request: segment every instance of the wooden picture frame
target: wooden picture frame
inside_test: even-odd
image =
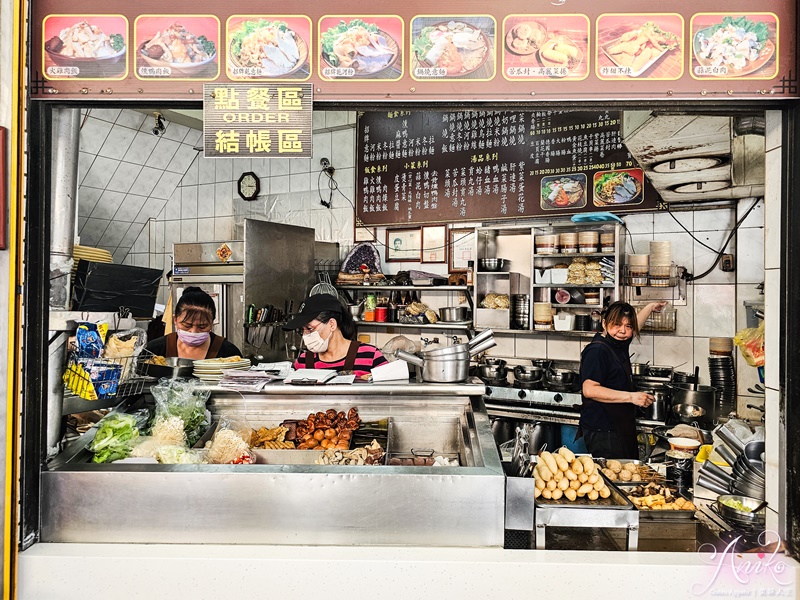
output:
[[[450,273],[467,272],[467,262],[475,259],[475,237],[476,233],[475,229],[450,229],[449,234],[449,269]]]
[[[422,254],[421,263],[447,263],[447,230],[446,225],[436,225],[432,226],[422,226]]]
[[[369,242],[376,242],[377,240],[376,227],[371,227],[363,225],[356,225],[354,232],[354,243]]]
[[[385,258],[387,262],[420,262],[422,253],[421,234],[421,229],[417,227],[415,228],[387,229],[386,232]]]

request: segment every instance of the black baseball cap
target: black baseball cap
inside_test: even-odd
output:
[[[304,327],[319,315],[324,312],[334,312],[340,315],[343,314],[343,307],[337,296],[323,293],[309,296],[301,305],[298,313],[281,328],[285,330],[296,330]]]

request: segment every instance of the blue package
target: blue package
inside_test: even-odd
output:
[[[78,356],[88,358],[97,358],[101,356],[103,349],[108,328],[107,323],[78,322],[76,334],[76,340],[78,351]]]

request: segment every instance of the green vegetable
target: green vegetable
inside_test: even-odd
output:
[[[727,499],[720,502],[730,508],[744,512],[750,513],[753,510],[742,503],[742,502],[731,499]]]
[[[241,53],[241,48],[243,40],[249,35],[261,29],[272,26],[284,32],[288,29],[288,25],[284,22],[280,21],[270,21],[261,19],[257,21],[245,21],[232,37],[231,50],[232,54],[239,57]]]
[[[182,380],[170,380],[162,379],[158,385],[152,387],[151,391],[156,402],[155,420],[164,419],[174,416],[183,420],[188,445],[193,446],[200,438],[208,427],[205,410],[205,405],[209,395],[209,391],[197,389],[198,385],[192,381]]]
[[[133,415],[118,413],[109,413],[100,423],[96,435],[89,448],[95,455],[92,462],[99,463],[106,463],[125,458],[130,455],[133,440],[137,438],[139,434],[137,427],[137,418]]]
[[[336,26],[328,29],[321,37],[322,51],[326,61],[330,64],[335,67],[339,65],[339,61],[333,50],[333,46],[338,37],[342,34],[346,32],[351,28],[362,27],[371,32],[378,32],[379,28],[374,24],[369,24],[360,19],[354,19],[348,24],[343,20]]]
[[[431,48],[433,47],[434,43],[430,38],[430,35],[436,28],[428,26],[423,28],[418,36],[413,43],[412,50],[416,53],[418,60],[424,60]]]
[[[708,37],[717,31],[731,25],[746,32],[753,32],[756,36],[759,45],[762,45],[769,38],[769,31],[765,22],[754,22],[743,16],[735,18],[727,16],[723,18],[722,23],[712,27]]]
[[[213,41],[207,39],[205,35],[200,35],[197,39],[202,45],[205,51],[210,57],[215,55],[216,51],[215,45]]]
[[[124,39],[121,34],[116,33],[109,36],[111,45],[114,50],[118,52],[124,49],[125,45]]]

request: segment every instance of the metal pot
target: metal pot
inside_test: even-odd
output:
[[[544,372],[545,380],[550,384],[554,384],[560,386],[572,386],[578,380],[578,374],[577,372],[565,369],[556,369],[550,368]]]
[[[485,357],[482,362],[482,364],[490,365],[496,367],[505,367],[508,363],[504,360],[499,358],[491,357]]]
[[[670,383],[666,385],[671,391],[671,400],[673,405],[694,405],[703,409],[703,414],[693,418],[699,418],[706,414],[710,418],[714,412],[716,387],[706,385],[700,385],[681,383]]]
[[[438,383],[458,383],[466,380],[469,373],[469,357],[462,358],[458,357],[434,358],[426,357],[425,359],[398,349],[394,354],[398,357],[410,363],[422,368],[422,377],[423,381]]]
[[[506,379],[508,368],[503,364],[492,364],[482,363],[477,366],[478,372],[478,376],[484,379]]]
[[[656,366],[650,365],[648,367],[647,374],[652,377],[664,378],[665,377],[671,377],[674,369],[670,366]]]
[[[675,417],[682,423],[691,423],[704,417],[706,413],[705,408],[691,404],[673,404],[672,411]]]
[[[541,380],[544,372],[540,367],[534,366],[517,365],[513,371],[515,379],[520,382],[533,383],[537,382]]]
[[[657,421],[665,421],[666,417],[666,412],[668,392],[661,390],[648,390],[647,392],[654,396],[655,400],[649,407],[645,408],[639,407],[639,413],[642,419]]]
[[[467,307],[461,306],[454,306],[452,307],[447,307],[439,309],[439,313],[441,321],[446,322],[462,322],[467,320]]]
[[[648,375],[649,367],[649,363],[632,363],[631,368],[632,366],[632,371],[633,375],[640,376],[644,376]]]
[[[544,370],[547,370],[553,367],[552,366],[554,361],[550,359],[531,359],[532,365],[540,368]]]
[[[727,506],[722,502],[729,500],[740,502],[749,508],[756,508],[761,504],[761,500],[751,497],[739,495],[722,495],[717,498],[717,507],[721,516],[739,523],[751,525],[764,525],[766,513],[764,508],[757,513],[742,511],[732,507]]]

